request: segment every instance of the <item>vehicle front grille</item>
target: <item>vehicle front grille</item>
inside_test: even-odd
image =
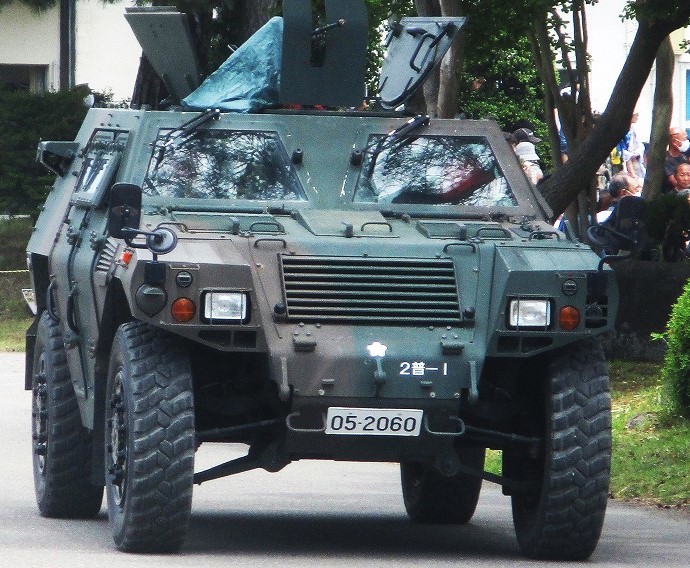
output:
[[[461,320],[454,266],[451,259],[419,259],[304,256],[281,256],[284,293],[289,321],[322,323],[408,325],[458,325]]]

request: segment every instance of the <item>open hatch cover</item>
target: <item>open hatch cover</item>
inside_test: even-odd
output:
[[[460,32],[466,21],[464,17],[416,17],[412,18],[404,18],[398,23],[394,23],[386,41],[388,54],[383,64],[379,82],[379,94],[383,108],[394,108],[402,104],[410,98],[424,82],[436,65],[438,65],[450,48],[454,40],[459,37]]]

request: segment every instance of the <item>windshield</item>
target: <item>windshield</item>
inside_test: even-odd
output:
[[[172,130],[161,130],[148,166],[143,189],[145,195],[182,198],[264,200],[306,200],[306,196],[277,133],[272,132],[207,130],[198,131],[191,137],[174,146],[167,147],[163,144]]]
[[[383,150],[379,154],[367,152],[355,190],[354,202],[440,205],[449,204],[481,207],[512,206],[518,205],[511,189],[499,166],[486,138],[482,137],[423,136]],[[377,135],[370,137],[367,148],[375,148],[383,136]]]

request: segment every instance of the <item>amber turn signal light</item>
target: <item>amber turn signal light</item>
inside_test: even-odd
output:
[[[579,310],[572,306],[565,306],[560,309],[559,314],[559,324],[561,328],[568,331],[573,330],[579,325],[581,317]]]
[[[125,249],[122,253],[120,260],[121,264],[125,266],[129,265],[133,257],[133,251],[128,249]]]
[[[196,304],[189,298],[182,297],[176,299],[171,306],[171,312],[174,319],[179,322],[188,322],[196,315]]]

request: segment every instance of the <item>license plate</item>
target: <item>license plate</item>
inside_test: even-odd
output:
[[[326,434],[343,435],[403,436],[419,436],[422,422],[423,411],[418,409],[384,409],[362,408],[329,407],[327,414]]]

